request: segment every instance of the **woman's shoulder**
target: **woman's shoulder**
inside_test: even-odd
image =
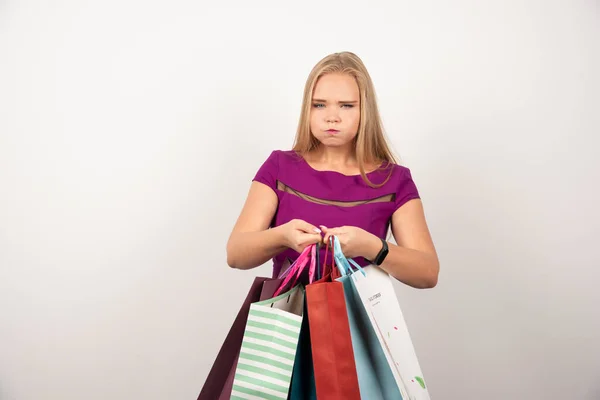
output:
[[[391,187],[393,187],[396,194],[395,196],[396,208],[398,208],[409,200],[420,198],[419,190],[413,178],[411,170],[409,167],[395,163],[389,163],[391,169],[392,167],[392,172],[389,183]]]
[[[275,187],[277,180],[281,179],[283,175],[297,175],[301,168],[302,158],[292,150],[273,149],[262,163],[255,176],[254,180],[262,181],[272,187]]]
[[[393,163],[389,163],[389,166],[392,170],[394,175],[395,175],[401,179],[406,178],[411,176],[411,171],[409,167],[407,166],[391,162]]]
[[[304,175],[309,172],[306,169],[306,163],[303,157],[294,150],[273,149],[264,164],[266,165],[270,165],[272,169],[277,170],[279,174],[293,175],[300,174]]]
[[[293,150],[275,149],[271,152],[271,157],[275,157],[276,158],[281,162],[297,162],[302,160],[302,156],[297,153],[297,152]]]
[[[299,154],[292,150],[277,149],[273,149],[267,157],[266,161],[276,161],[277,163],[286,162],[297,162],[302,160],[302,158]]]
[[[378,179],[384,178],[383,179],[396,182],[401,181],[407,179],[411,179],[411,172],[410,168],[404,165],[391,161],[384,161],[379,164],[379,166],[373,170],[371,174],[376,175],[374,176]]]

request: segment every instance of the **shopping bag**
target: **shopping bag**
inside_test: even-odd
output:
[[[334,255],[337,262],[346,275],[342,278],[347,286],[352,288],[353,301],[361,304],[361,313],[368,318],[369,331],[376,336],[396,385],[403,399],[418,400],[429,400],[430,398],[406,324],[389,275],[378,267],[372,265],[362,268],[351,259],[347,259],[343,254],[338,240],[334,236]],[[386,385],[389,385],[389,374],[385,374]],[[359,271],[352,270],[351,265],[355,266]]]
[[[343,284],[331,279],[339,276],[334,268],[327,263],[328,246],[326,251],[322,278],[306,287],[306,294],[307,312],[310,331],[310,338],[316,390],[316,394],[319,399],[342,400],[360,400],[360,393],[349,322]]]
[[[358,274],[352,274],[353,283],[362,302],[367,311],[370,321],[384,350],[387,359],[398,385],[411,400],[429,400],[430,396],[421,369],[403,314],[395,293],[390,276],[384,271],[375,266],[368,266],[363,269],[366,275]]]
[[[301,285],[297,285],[293,288],[273,298],[257,302],[251,303],[235,374],[231,399],[261,398],[274,399],[287,399],[298,345],[301,326],[303,321],[305,292]]]
[[[307,316],[306,299],[304,305],[304,313],[292,375],[288,399],[291,400],[316,400],[316,391],[311,349],[311,342]],[[318,263],[317,250],[317,246],[311,245],[304,250],[289,269],[282,275],[284,279],[280,279],[265,283],[263,287],[263,294],[268,295],[278,281],[282,283],[273,293],[275,294],[293,285],[302,278],[302,282],[308,282],[308,288],[316,276],[316,271]],[[285,280],[286,275],[289,279]]]
[[[268,282],[270,278],[262,277],[256,277],[230,329],[216,358],[197,399],[200,400],[226,400],[230,398],[237,361],[251,304],[259,300],[261,294],[263,283]]]
[[[304,307],[304,313],[293,370],[289,394],[288,395],[288,400],[316,400],[315,376],[314,375],[310,333],[306,300],[305,296]],[[301,254],[297,259],[294,266],[290,268],[290,273],[289,277],[293,277],[294,279],[283,280],[281,286],[275,294],[279,291],[284,290],[289,285],[295,285],[302,277],[302,281],[308,284],[305,288],[310,287],[316,276],[316,272],[318,261],[316,245],[309,245]]]
[[[343,284],[345,298],[357,373],[361,398],[372,400],[410,400],[402,396],[386,357],[366,310],[358,294],[352,278],[352,269],[342,252],[337,237],[333,237],[335,263],[341,275],[337,280]]]
[[[259,301],[267,300],[272,298],[275,297],[274,294],[281,285],[283,281],[282,279],[269,279],[263,283]]]
[[[371,323],[350,276],[345,275],[337,279],[343,284],[354,355],[361,398],[372,400],[408,400],[407,398],[403,398],[398,387],[381,345]]]
[[[315,383],[315,372],[313,366],[313,354],[311,348],[311,333],[309,327],[307,304],[305,300],[304,314],[295,361],[292,376],[290,391],[288,396],[288,400],[317,400],[317,393]],[[313,285],[309,285],[305,288],[307,289]]]

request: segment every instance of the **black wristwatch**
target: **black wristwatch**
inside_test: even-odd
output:
[[[382,239],[380,239],[382,243],[382,248],[374,260],[370,261],[374,264],[378,266],[382,264],[386,257],[389,251],[388,244],[386,240]]]

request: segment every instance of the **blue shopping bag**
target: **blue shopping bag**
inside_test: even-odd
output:
[[[378,340],[388,366],[394,378],[395,384],[404,399],[417,400],[430,400],[429,390],[425,380],[402,310],[395,293],[391,277],[384,271],[376,266],[372,265],[362,268],[351,259],[346,259],[342,253],[338,241],[334,245],[334,253],[337,257],[337,261],[347,273],[346,278],[347,283],[352,289],[353,300],[362,304],[361,309],[366,317],[371,328],[369,333],[374,333]],[[360,272],[350,269],[350,263],[357,267]]]
[[[401,394],[378,338],[375,332],[350,276],[343,276],[337,279],[343,283],[354,354],[361,398],[372,400],[403,400]]]
[[[336,279],[343,283],[354,354],[361,398],[372,400],[408,400],[403,398],[380,342],[361,299],[354,284],[350,265],[342,252],[336,237],[334,237],[334,252],[335,264],[339,269],[342,276]]]

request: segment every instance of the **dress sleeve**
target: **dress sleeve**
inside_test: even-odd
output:
[[[420,195],[417,187],[412,177],[412,175],[409,169],[405,167],[401,167],[401,176],[399,181],[396,195],[395,206],[395,210],[399,209],[403,205],[407,202],[414,199],[419,199]]]
[[[261,182],[269,187],[274,191],[276,191],[279,168],[279,151],[275,150],[270,155],[264,162],[259,169],[253,179],[253,181]]]

